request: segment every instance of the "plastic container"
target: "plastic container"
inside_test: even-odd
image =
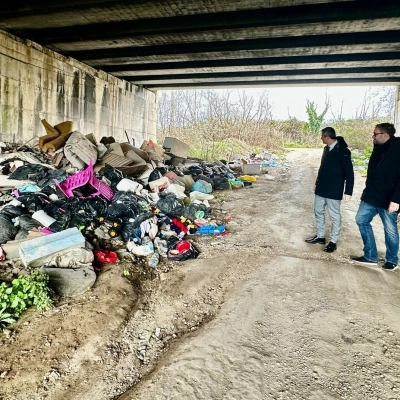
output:
[[[98,261],[102,263],[114,263],[118,261],[118,257],[116,253],[112,251],[106,250],[95,250],[94,253]]]
[[[206,226],[201,226],[197,229],[197,233],[200,234],[206,234],[204,235],[211,234],[221,234],[225,232],[225,226],[221,225],[217,227],[213,225],[204,225]]]
[[[101,181],[96,178],[93,173],[93,166],[92,161],[90,158],[88,167],[84,170],[80,171],[69,177],[63,182],[54,181],[58,188],[68,197],[74,197],[73,190],[79,187],[83,186],[88,183],[92,185],[97,191],[96,193],[92,194],[87,197],[94,197],[100,194],[102,194],[107,200],[111,200],[113,198],[114,194],[112,190],[108,185]]]
[[[124,178],[117,184],[116,188],[120,191],[129,191],[134,193],[136,192],[140,192],[141,189],[143,189],[143,186],[137,182],[131,180],[126,178]]]

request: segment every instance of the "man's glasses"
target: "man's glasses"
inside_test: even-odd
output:
[[[377,132],[379,133],[373,132],[373,136],[375,137],[380,134],[384,134],[384,132]]]

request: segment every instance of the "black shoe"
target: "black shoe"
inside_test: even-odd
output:
[[[385,263],[382,267],[383,270],[390,271],[395,271],[398,267],[399,266],[390,262],[385,262]]]
[[[359,264],[370,265],[377,265],[377,262],[366,259],[364,256],[358,257],[356,257],[352,256],[351,259],[354,262]]]
[[[330,253],[334,252],[337,248],[337,247],[336,243],[330,242],[329,242],[327,246],[324,249],[325,252]]]
[[[311,244],[325,244],[325,238],[319,238],[316,234],[315,236],[311,238],[305,239],[305,242]]]

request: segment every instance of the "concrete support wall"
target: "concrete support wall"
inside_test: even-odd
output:
[[[396,131],[396,136],[400,136],[400,86],[397,86],[396,89],[396,95],[395,110],[395,114],[394,118]]]
[[[52,125],[68,120],[74,121],[74,129],[85,134],[94,133],[97,138],[104,136],[114,136],[117,141],[126,141],[125,130],[130,138],[134,138],[138,147],[145,138],[155,140],[156,130],[156,94],[152,92],[92,68],[73,59],[62,56],[33,42],[22,40],[0,30],[0,141],[23,143],[37,136],[46,134],[40,120],[44,118]]]

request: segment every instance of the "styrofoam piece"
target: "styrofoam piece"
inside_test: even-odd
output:
[[[137,182],[130,179],[124,178],[117,184],[116,188],[120,191],[125,191],[136,192],[140,185],[140,189],[139,190],[143,188],[144,187]]]
[[[64,250],[81,247],[85,247],[85,238],[75,226],[74,228],[70,228],[60,232],[43,236],[27,241],[21,243],[19,249],[19,255],[25,267],[38,267],[42,265],[42,260],[46,258],[50,255],[55,254]]]
[[[48,215],[45,211],[41,210],[39,210],[32,214],[32,218],[41,223],[43,227],[49,227],[52,223],[56,221],[55,219]]]
[[[202,201],[206,200],[210,200],[214,198],[214,196],[210,194],[206,194],[198,191],[192,191],[194,192],[190,192],[190,198],[193,202],[193,200],[198,200]]]
[[[174,193],[177,198],[182,199],[186,197],[187,197],[184,192],[186,188],[176,184],[172,184],[168,186],[168,187],[165,191],[169,193]]]

